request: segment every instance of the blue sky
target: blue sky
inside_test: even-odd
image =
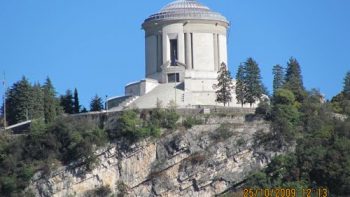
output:
[[[140,26],[144,19],[164,6],[169,0],[147,0],[132,1],[110,0],[0,0],[0,72],[6,71],[8,85],[18,81],[23,75],[33,82],[43,82],[48,75],[51,79],[58,93],[63,94],[66,89],[78,89],[82,105],[87,107],[90,100],[95,94],[112,96],[123,95],[124,84],[144,78],[144,33]],[[226,16],[231,23],[228,45],[229,49],[229,66],[234,76],[238,65],[249,57],[253,57],[260,65],[264,83],[271,89],[272,83],[272,65],[279,64],[284,66],[291,56],[297,58],[301,65],[306,88],[319,88],[329,99],[341,90],[343,81],[346,71],[350,69],[350,1],[343,0],[205,0],[199,1]]]

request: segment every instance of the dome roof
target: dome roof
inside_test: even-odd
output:
[[[145,22],[158,21],[179,20],[184,19],[184,20],[189,19],[212,20],[228,23],[227,19],[219,13],[211,11],[208,7],[201,4],[195,0],[175,0],[164,7],[157,13],[150,16],[145,20]]]

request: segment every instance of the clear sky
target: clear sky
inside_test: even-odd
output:
[[[0,0],[0,72],[6,71],[8,85],[18,81],[23,75],[33,82],[43,82],[48,75],[51,79],[58,93],[63,94],[66,89],[78,89],[81,102],[86,108],[91,98],[97,93],[100,97],[123,95],[124,84],[144,78],[144,33],[140,26],[144,19],[167,4],[171,0],[139,0],[135,1],[105,0]],[[272,65],[279,64],[284,66],[291,56],[297,58],[301,65],[306,88],[319,88],[329,99],[341,90],[343,81],[346,71],[350,69],[350,1],[344,0],[199,0],[204,4],[226,16],[231,23],[228,45],[229,51],[229,66],[234,76],[238,65],[249,57],[253,57],[260,65],[264,82],[271,91],[272,83]]]

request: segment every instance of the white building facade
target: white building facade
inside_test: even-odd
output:
[[[189,107],[211,105],[222,105],[215,102],[216,96],[214,86],[217,82],[218,71],[221,64],[224,63],[228,66],[227,41],[227,35],[229,23],[225,17],[194,0],[176,0],[163,7],[159,12],[152,15],[145,20],[142,26],[145,32],[145,79],[138,82],[132,83],[126,86],[125,90],[125,94],[131,102],[128,105],[132,104],[139,108],[152,108],[156,106],[157,100],[166,105],[170,102],[174,102],[179,107]],[[240,106],[234,98],[229,106]]]

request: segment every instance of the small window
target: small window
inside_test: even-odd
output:
[[[179,73],[171,73],[169,74],[168,75],[168,83],[171,83],[180,82],[180,78]]]
[[[171,66],[176,66],[176,62],[178,59],[178,43],[177,39],[171,39],[170,42],[170,48],[171,62]]]

